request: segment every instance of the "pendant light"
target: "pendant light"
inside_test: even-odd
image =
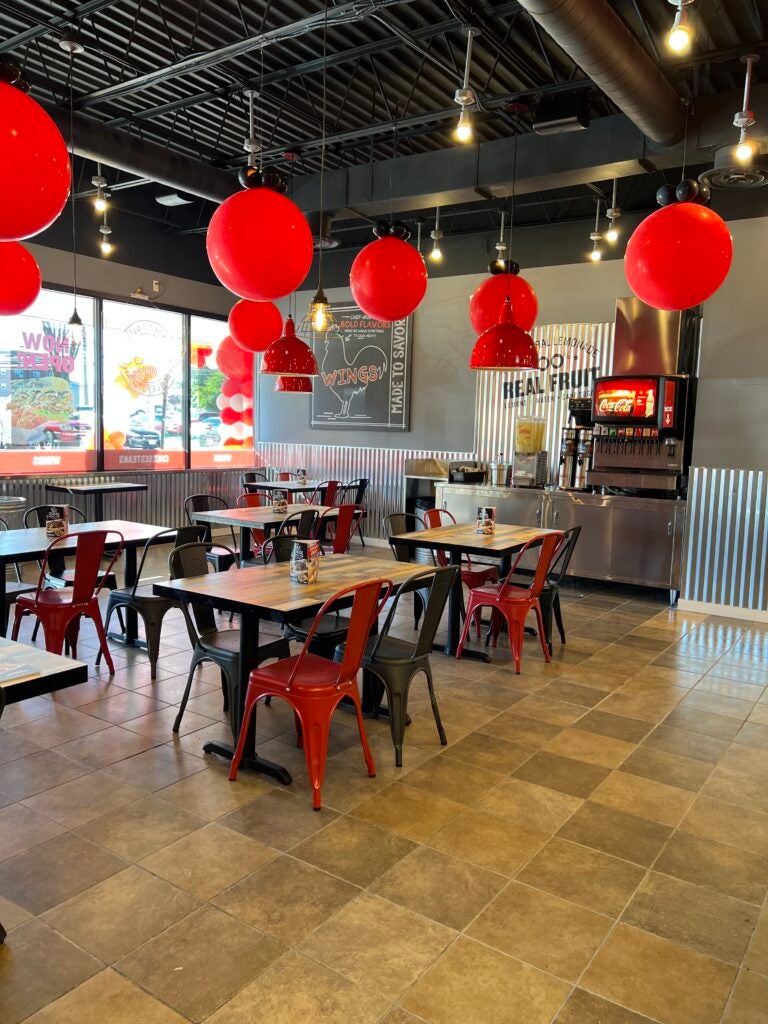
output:
[[[102,255],[107,256],[111,255],[114,249],[114,245],[111,240],[112,229],[107,220],[107,214],[105,209],[103,217],[103,222],[99,227],[99,231],[101,236],[100,249]]]
[[[599,262],[602,258],[602,251],[599,247],[598,243],[602,240],[602,236],[599,230],[600,204],[599,198],[596,202],[596,213],[594,230],[590,234],[590,239],[593,243],[592,249],[589,253],[589,259],[594,262]]]
[[[433,240],[433,247],[428,256],[431,261],[439,264],[443,258],[443,253],[439,243],[443,237],[443,233],[439,227],[440,206],[437,206],[435,212],[435,226],[434,230],[430,232],[430,236]]]
[[[476,104],[477,100],[475,92],[469,85],[472,48],[475,31],[471,26],[467,28],[467,46],[464,75],[462,85],[454,94],[454,101],[460,108],[460,116],[454,132],[455,141],[465,144],[471,142],[473,137],[473,130],[472,123],[468,108]]]
[[[98,214],[102,214],[107,210],[108,206],[107,200],[108,196],[107,187],[108,183],[106,177],[103,176],[101,164],[97,162],[97,173],[91,179],[91,183],[97,190],[93,201],[94,209]]]
[[[734,126],[740,130],[739,141],[734,154],[739,163],[749,163],[759,151],[758,144],[747,136],[747,129],[753,126],[756,122],[754,111],[749,110],[752,75],[754,62],[758,59],[755,55],[750,55],[745,58],[746,68],[744,92],[742,110],[736,113],[733,120]]]
[[[74,158],[75,154],[74,135],[74,113],[73,80],[74,60],[75,54],[84,52],[84,48],[74,31],[63,35],[59,41],[59,46],[69,54],[69,92],[70,162],[72,177],[72,186],[70,192],[72,255],[73,298],[73,311],[67,322],[69,330],[70,351],[74,350],[74,346],[79,343],[84,333],[82,320],[77,309],[77,259],[76,236],[76,218],[74,176]]]
[[[271,344],[264,353],[261,366],[261,373],[265,374],[309,377],[318,375],[318,368],[316,359],[310,347],[296,335],[294,318],[289,315],[285,322],[283,335]]]
[[[692,40],[692,31],[689,23],[687,7],[694,0],[668,0],[668,2],[677,8],[673,24],[666,38],[667,47],[675,54],[680,55],[687,53],[690,49]]]
[[[523,370],[539,369],[538,353],[531,336],[514,323],[511,302],[508,296],[504,302],[498,323],[490,327],[479,336],[472,351],[469,363],[469,369],[483,371]]]
[[[617,179],[614,177],[613,184],[612,204],[606,213],[610,225],[605,233],[605,240],[611,244],[615,244],[618,240],[619,236],[619,230],[617,226],[617,221],[622,213],[617,201]]]
[[[327,34],[328,0],[326,0],[324,10],[322,45],[323,54],[322,75],[321,132],[320,167],[319,185],[320,197],[320,235],[318,247],[318,285],[317,290],[311,302],[308,314],[302,321],[301,327],[302,333],[324,333],[336,322],[332,312],[330,304],[322,286],[323,232],[324,212],[324,180],[326,144],[327,96]]]
[[[501,216],[499,240],[495,244],[497,256],[489,268],[490,273],[507,271],[507,264],[505,255],[507,251],[507,246],[504,239],[505,219],[505,211],[501,210]]]

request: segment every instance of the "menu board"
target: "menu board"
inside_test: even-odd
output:
[[[311,342],[319,370],[319,376],[314,378],[310,412],[311,428],[358,430],[408,431],[409,425],[412,317],[390,323],[370,318],[354,305],[332,306],[335,323],[324,333],[312,332]]]

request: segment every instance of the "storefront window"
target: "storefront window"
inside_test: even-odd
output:
[[[253,465],[253,359],[227,339],[227,322],[192,315],[190,319],[190,440],[192,468],[219,467],[244,467]]]
[[[179,314],[152,308],[143,309],[133,304],[103,301],[103,374],[104,466],[105,470],[159,470],[184,468],[183,433],[183,317]]]
[[[33,305],[23,315],[0,317],[0,474],[40,473],[61,471],[80,472],[96,469],[94,438],[94,323],[95,300],[80,296],[77,304],[83,327],[71,327],[68,322],[73,310],[72,293],[43,290]]]

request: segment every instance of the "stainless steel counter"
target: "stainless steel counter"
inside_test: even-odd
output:
[[[554,491],[481,485],[437,484],[435,504],[448,510],[460,521],[473,521],[478,505],[496,505],[498,522],[519,525],[539,525],[546,528],[565,529],[579,524],[582,530],[570,568],[570,575],[669,589],[675,598],[681,587],[686,511],[686,501],[620,496],[604,496],[582,492]]]

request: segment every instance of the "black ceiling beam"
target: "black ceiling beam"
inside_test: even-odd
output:
[[[397,35],[329,54],[325,63],[322,57],[313,59],[268,73],[258,80],[263,87],[322,71],[324,64],[329,69],[370,56],[391,51],[405,44]],[[203,103],[240,91],[241,85],[235,83],[165,103],[134,114],[113,119],[107,122],[111,127],[121,127],[127,124],[160,116]],[[425,41],[460,28],[462,23],[456,19],[448,19],[408,33],[413,41]],[[495,14],[501,17],[515,12],[520,9],[517,0],[499,5]]]
[[[119,0],[88,0],[64,14],[51,17],[45,24],[37,24],[0,43],[0,53],[9,51],[20,47],[37,38],[47,35],[51,32],[68,26],[103,9],[114,5]],[[22,12],[18,13],[23,17]]]
[[[112,100],[135,93],[186,74],[198,72],[273,44],[294,38],[323,27],[326,17],[326,13],[322,10],[302,19],[226,45],[210,51],[195,54],[176,62],[134,77],[129,80],[105,87],[87,95],[79,97],[76,102],[77,109],[84,109]],[[359,1],[352,0],[327,10],[327,22],[329,27],[361,18]],[[377,0],[381,9],[409,2],[409,0]]]

